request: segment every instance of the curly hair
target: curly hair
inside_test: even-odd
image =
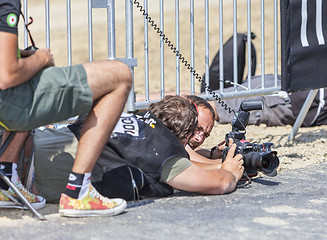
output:
[[[150,104],[149,109],[154,115],[162,121],[165,125],[182,143],[186,143],[188,135],[192,135],[197,127],[197,110],[195,106],[192,102],[185,98],[177,95],[168,95],[158,102]]]

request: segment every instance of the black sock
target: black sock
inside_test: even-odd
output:
[[[87,188],[90,181],[90,173],[80,174],[72,172],[71,172],[69,176],[69,180],[66,186],[65,192],[64,193],[69,196],[76,199],[82,198],[80,196],[85,194],[86,187]]]
[[[11,181],[12,173],[12,163],[10,162],[1,162],[0,164],[0,168]],[[1,177],[0,179],[0,188],[5,189],[3,190],[8,190],[9,188],[9,187]]]

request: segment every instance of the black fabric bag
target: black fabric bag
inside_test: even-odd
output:
[[[109,171],[104,173],[102,182],[92,182],[93,186],[103,195],[107,197],[115,197],[122,198],[126,200],[139,200],[139,190],[143,188],[144,184],[144,178],[143,173],[140,169],[126,165],[115,168]]]
[[[247,35],[243,33],[237,33],[237,50],[238,58],[237,62],[238,70],[238,75],[237,79],[239,85],[243,82],[243,78],[246,60],[246,49]],[[233,80],[233,35],[223,46],[224,75],[224,80],[234,81]],[[211,64],[209,70],[209,87],[211,90],[215,90],[219,89],[220,82],[219,79],[219,50]],[[255,76],[256,66],[256,50],[251,40],[251,76]],[[232,86],[230,83],[224,83],[224,88]],[[201,84],[201,92],[205,92],[205,88],[203,84]],[[257,36],[253,33],[251,33],[251,39],[253,39]],[[205,81],[205,74],[203,77],[203,81]]]
[[[104,173],[102,181],[96,182],[92,182],[92,184],[103,196],[111,198],[122,198],[128,201],[138,200],[146,198],[157,197],[165,197],[173,194],[173,188],[166,184],[157,181],[143,172],[141,169],[128,165],[123,165],[113,169]]]
[[[326,79],[327,71],[327,34],[327,20],[326,16],[327,12],[327,6],[326,1],[306,1],[306,5],[303,1],[280,0],[281,14],[281,77],[282,75],[281,90],[289,92],[294,92],[322,88],[327,88],[327,83]]]
[[[324,89],[322,95],[322,96],[319,95],[322,94],[318,91],[306,115],[306,116],[303,121],[302,126],[305,127],[315,126],[326,125],[327,123],[327,89]],[[292,109],[294,116],[298,116],[307,97],[309,93],[309,91],[298,91],[300,92],[291,93],[289,96],[291,100],[292,105]],[[322,105],[320,105],[320,101],[324,101]],[[321,100],[320,97],[322,98]]]

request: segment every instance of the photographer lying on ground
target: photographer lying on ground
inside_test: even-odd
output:
[[[173,188],[193,192],[209,194],[221,194],[233,191],[243,172],[241,154],[234,157],[235,145],[232,146],[227,158],[219,169],[204,169],[193,164],[189,160],[189,156],[184,148],[186,144],[196,127],[197,110],[193,103],[180,96],[167,96],[160,101],[151,105],[148,111],[133,115],[123,114],[117,124],[109,141],[97,162],[92,174],[92,182],[102,194],[128,194],[123,192],[124,186],[130,182],[124,180],[125,175],[118,176],[115,174],[123,174],[124,167],[114,171],[109,170],[128,164],[138,185],[135,167],[140,168],[144,173],[143,177],[144,186],[138,189],[138,194],[143,197],[158,197],[172,195]],[[49,201],[57,201],[64,184],[64,180],[72,163],[75,152],[70,150],[78,143],[72,131],[76,133],[77,138],[83,121],[79,119],[75,124],[58,129],[36,130],[34,135],[35,149],[35,181],[38,191],[44,195]]]
[[[216,168],[220,166],[227,150],[225,142],[232,140],[236,143],[238,152],[242,153],[244,162],[244,166],[247,174],[244,175],[244,180],[257,175],[257,170],[269,176],[276,176],[279,163],[277,152],[270,150],[273,144],[268,142],[261,144],[248,142],[245,138],[245,128],[248,122],[249,116],[251,116],[250,111],[262,110],[263,102],[251,100],[243,101],[236,112],[239,117],[230,122],[232,125],[232,132],[226,134],[224,141],[210,150],[200,148],[204,141],[209,136],[214,124],[214,111],[209,103],[204,99],[194,95],[186,95],[186,97],[198,106],[198,125],[194,134],[190,139],[186,148],[190,156],[192,163],[205,168]]]

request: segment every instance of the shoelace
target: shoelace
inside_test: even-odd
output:
[[[17,205],[19,206],[23,206],[24,205],[20,202],[21,201],[6,191],[5,190],[1,190],[2,194],[4,195],[13,202]]]
[[[107,203],[111,203],[113,202],[109,199],[103,196],[102,196],[92,185],[90,194],[94,196],[95,198],[99,199],[104,202]]]
[[[36,198],[36,195],[35,195],[26,189],[23,184],[22,185],[20,181],[16,186],[18,187],[20,191],[25,193],[30,196],[34,198]],[[14,194],[14,192],[10,187],[10,191]]]

